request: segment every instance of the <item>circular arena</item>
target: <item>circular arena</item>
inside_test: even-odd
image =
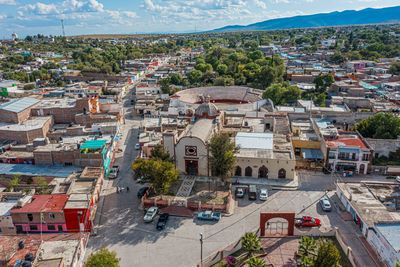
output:
[[[258,101],[262,99],[262,92],[263,91],[247,87],[233,86],[223,87],[225,86],[214,86],[210,87],[202,87],[192,88],[180,91],[173,95],[171,98],[190,105],[198,104],[203,103],[206,99],[210,102],[216,104],[217,106],[224,105],[233,105],[250,104]]]

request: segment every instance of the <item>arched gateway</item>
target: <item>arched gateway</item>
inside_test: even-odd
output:
[[[288,224],[288,236],[293,236],[294,232],[295,214],[294,212],[270,212],[266,213],[260,213],[260,236],[265,236],[265,226],[268,221],[275,218],[282,218],[286,220],[287,220]]]

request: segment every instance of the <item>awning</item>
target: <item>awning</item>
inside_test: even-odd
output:
[[[302,155],[304,159],[318,159],[322,160],[323,159],[323,155],[321,151],[318,149],[302,149]]]

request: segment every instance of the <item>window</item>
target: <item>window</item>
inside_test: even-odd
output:
[[[245,176],[247,177],[251,177],[252,175],[252,168],[249,166],[245,168]]]
[[[55,219],[55,214],[53,213],[49,213],[49,218],[51,219]]]
[[[49,231],[55,231],[56,229],[55,225],[48,225],[47,228]]]
[[[33,214],[27,214],[27,216],[29,221],[33,221]]]
[[[362,160],[364,161],[368,161],[369,159],[369,154],[363,154],[363,156]]]
[[[30,230],[33,231],[37,231],[38,229],[37,225],[30,225]]]

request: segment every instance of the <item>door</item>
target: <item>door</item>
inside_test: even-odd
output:
[[[58,225],[58,230],[59,232],[63,232],[63,228],[62,225]]]
[[[198,161],[196,160],[186,160],[185,162],[186,172],[188,175],[197,176],[198,174]]]

